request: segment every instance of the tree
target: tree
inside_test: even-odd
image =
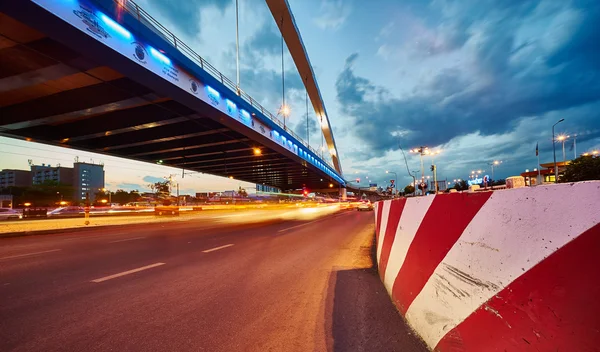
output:
[[[156,182],[148,185],[148,186],[152,191],[154,193],[159,197],[164,197],[169,195],[170,193],[170,183],[168,180],[161,182]]]
[[[415,191],[415,189],[413,185],[407,185],[404,189],[404,193],[405,195],[409,194],[413,194]]]
[[[564,174],[562,178],[560,178],[560,182],[574,182],[590,180],[600,180],[600,157],[588,156],[581,156],[571,161],[571,163],[566,166]]]
[[[469,186],[468,187],[467,181],[463,180],[461,180],[457,182],[454,187],[457,191],[461,191],[468,190]]]

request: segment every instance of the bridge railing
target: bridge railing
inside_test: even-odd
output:
[[[234,92],[252,106],[291,135],[302,144],[304,148],[308,149],[318,156],[319,152],[313,148],[293,131],[287,128],[287,126],[275,116],[239,87],[234,82],[224,75],[175,35],[155,19],[136,3],[130,0],[126,1],[113,0],[118,8],[124,9],[138,20],[142,24],[164,39],[193,61],[199,64],[201,68],[210,74]],[[323,159],[334,171],[336,169],[331,162]]]

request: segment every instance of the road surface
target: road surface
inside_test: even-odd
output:
[[[232,223],[216,226],[198,221],[132,225],[127,227],[89,229],[83,232],[0,239],[0,351],[417,351],[426,351],[424,345],[411,333],[393,307],[372,265],[373,213],[342,212],[307,222],[278,220],[249,224]]]

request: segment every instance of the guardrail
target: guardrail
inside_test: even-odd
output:
[[[201,68],[210,74],[260,112],[283,129],[297,140],[307,149],[308,149],[318,156],[319,152],[313,148],[300,137],[286,126],[274,115],[257,102],[256,100],[246,93],[234,82],[224,75],[192,49],[174,34],[171,32],[149,14],[136,3],[130,0],[126,1],[113,0],[117,7],[124,10],[133,16],[142,24],[167,41],[188,58],[199,64]],[[322,160],[335,170],[334,165],[329,161],[323,159],[323,154],[321,155]]]

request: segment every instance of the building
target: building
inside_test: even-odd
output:
[[[555,183],[554,166],[555,166],[553,162],[550,163],[540,164],[540,168],[539,173],[542,179],[542,183]],[[538,171],[536,168],[532,171],[527,170],[519,175],[525,178],[525,184],[529,186],[536,185],[538,182]],[[557,162],[556,165],[558,168],[558,174],[559,180],[567,167],[572,161],[567,161],[565,162]]]
[[[60,164],[54,166],[43,164],[41,165],[31,165],[31,170],[30,172],[32,180],[31,184],[35,185],[39,185],[45,183],[43,182],[52,181],[56,182],[60,184],[69,185],[73,185],[73,168],[61,167]]]
[[[261,184],[256,184],[256,188],[255,186],[256,192],[264,192],[277,193],[281,193],[281,190],[278,188]]]
[[[32,185],[32,179],[31,172],[26,170],[3,169],[5,170],[0,171],[0,189],[10,187],[27,187]]]
[[[94,201],[96,193],[103,189],[105,186],[105,173],[103,168],[103,164],[96,164],[81,162],[74,162],[72,184],[75,189],[75,200],[82,202],[86,200],[86,194],[89,193],[90,201]]]

